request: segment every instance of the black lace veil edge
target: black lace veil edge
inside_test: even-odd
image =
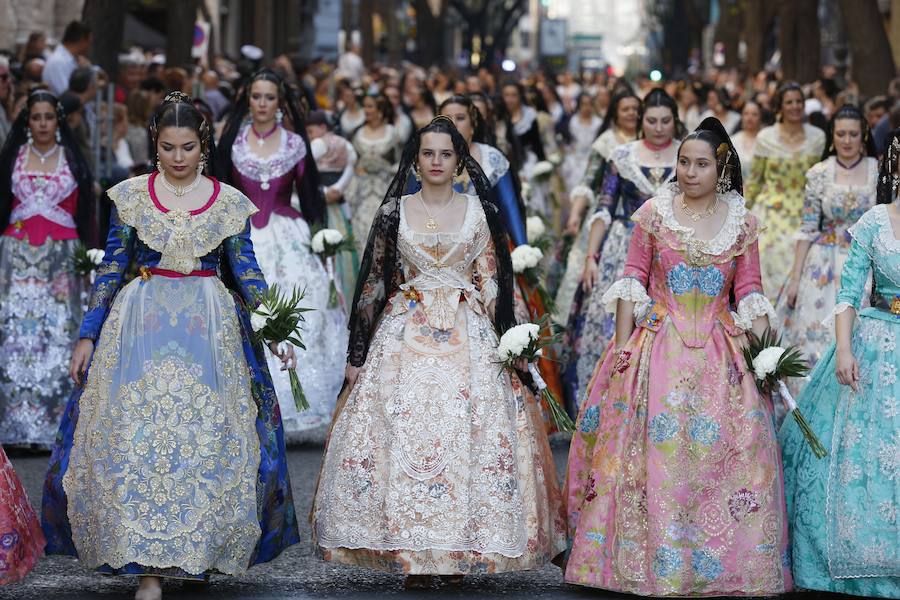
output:
[[[891,130],[886,138],[884,154],[881,160],[877,185],[877,204],[889,204],[893,202],[896,196],[898,188],[897,184],[898,170],[898,159],[900,159],[900,128]]]
[[[406,145],[399,168],[392,181],[370,229],[358,276],[349,323],[348,364],[359,367],[364,364],[375,329],[390,297],[396,292],[402,282],[402,268],[397,247],[401,202],[418,150],[416,140],[431,126],[427,126],[414,135]],[[489,181],[475,159],[468,153],[466,143],[462,141],[462,146],[466,148],[462,157],[465,168],[474,186],[484,212],[496,254],[498,294],[495,303],[494,326],[499,336],[515,324],[513,292],[514,278],[507,237],[498,206],[494,202]],[[462,139],[454,127],[453,133]],[[460,147],[454,142],[458,152]]]

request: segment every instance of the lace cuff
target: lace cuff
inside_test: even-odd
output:
[[[857,310],[857,308],[852,304],[848,302],[838,302],[835,307],[827,317],[821,321],[821,324],[829,328],[833,328],[835,324],[835,320],[837,315],[844,312],[849,309]]]
[[[569,194],[570,198],[580,197],[579,196],[587,198],[589,204],[594,202],[595,197],[594,192],[587,186],[582,184],[575,187]]]
[[[611,223],[611,216],[609,212],[606,208],[600,208],[590,216],[586,223],[587,230],[589,231],[592,227],[595,222],[599,220],[603,221],[607,229]]]
[[[770,326],[774,330],[776,327],[777,315],[770,301],[762,294],[758,292],[753,292],[742,298],[738,304],[738,308],[737,312],[731,312],[736,326],[746,331],[751,329],[753,320],[764,315],[768,317]]]
[[[617,300],[631,301],[635,303],[634,315],[636,320],[640,319],[650,306],[651,300],[644,286],[636,279],[632,277],[624,277],[611,285],[603,295],[600,302],[605,306],[607,311],[613,313],[616,311]]]

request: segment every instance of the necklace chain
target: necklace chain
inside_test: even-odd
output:
[[[851,170],[860,164],[865,156],[861,155],[858,159],[849,165],[845,165],[839,158],[835,157],[835,160],[837,164],[847,171]]]
[[[701,211],[695,211],[688,206],[682,194],[681,201],[681,205],[682,209],[685,213],[692,221],[697,222],[703,219],[708,218],[714,215],[718,204],[718,197],[705,209]]]
[[[256,137],[257,139],[257,143],[259,146],[263,146],[266,139],[272,135],[280,126],[276,123],[272,129],[264,134],[260,134],[253,123],[251,123],[251,129]]]
[[[168,180],[165,173],[162,173],[162,184],[165,189],[177,197],[181,197],[189,193],[198,187],[201,181],[202,176],[198,169],[196,178],[191,183],[184,186],[181,186],[173,184]]]
[[[455,192],[451,187],[451,193],[449,199],[436,213],[432,214],[427,205],[421,192],[419,194],[419,199],[424,211],[425,211],[427,217],[425,227],[430,231],[438,230],[439,224],[436,219],[436,217],[441,215],[449,207],[453,200]]]
[[[44,152],[39,151],[33,144],[29,146],[30,150],[35,156],[39,158],[42,165],[45,164],[47,159],[52,156],[57,152],[59,148],[59,144],[54,144],[52,148]]]

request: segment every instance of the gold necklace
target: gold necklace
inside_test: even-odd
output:
[[[451,187],[451,193],[447,202],[433,215],[429,210],[421,192],[420,192],[418,197],[427,217],[425,227],[430,231],[434,231],[438,229],[439,225],[435,217],[440,215],[449,207],[453,200],[454,196],[454,191]]]
[[[682,194],[681,201],[681,206],[686,215],[690,217],[692,221],[697,222],[703,219],[708,218],[714,215],[718,204],[718,198],[715,199],[711,205],[704,210],[699,212],[692,210],[687,204]]]
[[[196,178],[191,183],[184,186],[173,184],[169,181],[164,173],[162,173],[161,182],[164,188],[177,197],[181,197],[189,193],[199,186],[202,179],[201,171],[198,168]]]

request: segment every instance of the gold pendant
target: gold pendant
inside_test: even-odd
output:
[[[438,224],[434,218],[429,217],[426,221],[425,225],[426,229],[430,230],[432,231],[437,229],[438,228]]]

